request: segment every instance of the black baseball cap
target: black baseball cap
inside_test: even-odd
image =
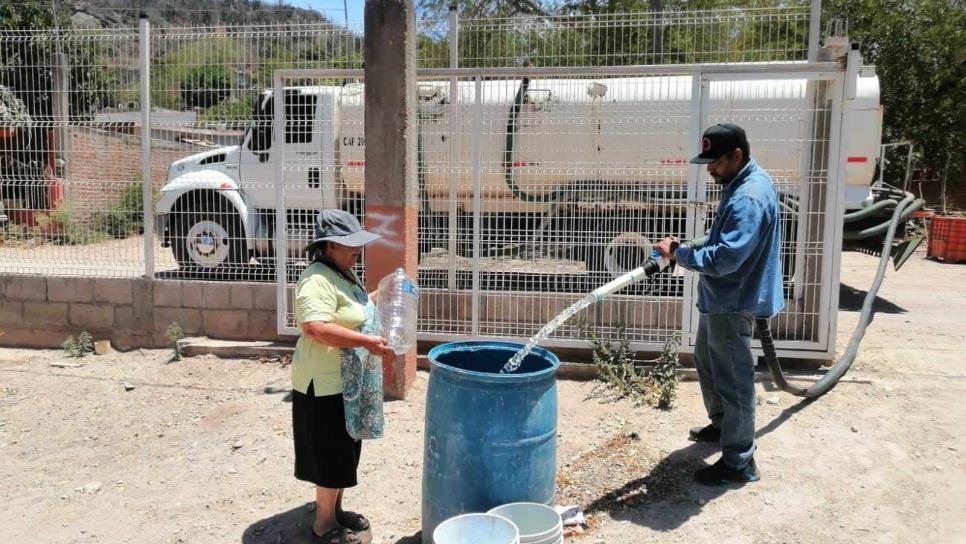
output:
[[[732,124],[718,124],[709,128],[704,132],[702,140],[701,153],[689,161],[695,164],[705,164],[710,163],[737,148],[748,149],[748,141],[744,130],[739,126]]]
[[[316,218],[313,241],[308,246],[325,241],[330,241],[344,246],[355,247],[361,247],[381,237],[381,236],[364,230],[355,216],[348,212],[340,209],[327,209],[319,212]]]

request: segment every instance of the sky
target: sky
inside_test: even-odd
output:
[[[285,0],[286,4],[298,7],[313,9],[324,13],[328,18],[334,22],[345,22],[345,17],[344,2],[348,9],[348,18],[350,23],[355,24],[361,24],[363,17],[363,12],[364,0]],[[271,3],[271,0],[269,0],[265,3]]]

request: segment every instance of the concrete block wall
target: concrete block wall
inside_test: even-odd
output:
[[[110,339],[118,349],[169,346],[165,331],[171,323],[178,322],[187,334],[223,339],[260,340],[292,340],[276,334],[275,317],[276,298],[274,284],[244,283],[228,283],[134,279],[106,279],[7,275],[0,278],[0,346],[60,347],[66,337],[86,330],[96,339]]]

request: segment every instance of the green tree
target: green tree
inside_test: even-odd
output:
[[[966,8],[962,2],[945,0],[832,0],[825,5],[825,17],[846,20],[850,39],[860,42],[865,62],[876,65],[881,87],[881,99],[884,109],[884,141],[912,140],[922,150],[920,166],[941,170],[949,157],[949,177],[951,190],[966,186],[962,179],[966,171],[966,29]]]
[[[186,74],[181,84],[181,94],[184,105],[188,108],[198,107],[203,108],[209,108],[219,104],[229,96],[232,85],[232,77],[230,71],[223,65],[206,65],[193,68]]]

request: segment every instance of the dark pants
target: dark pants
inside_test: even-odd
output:
[[[755,429],[756,402],[755,379],[755,362],[750,346],[754,324],[753,318],[747,314],[733,313],[700,314],[694,357],[705,407],[713,425],[721,431],[721,444],[724,463],[730,467],[743,468],[749,461],[756,450]]]

